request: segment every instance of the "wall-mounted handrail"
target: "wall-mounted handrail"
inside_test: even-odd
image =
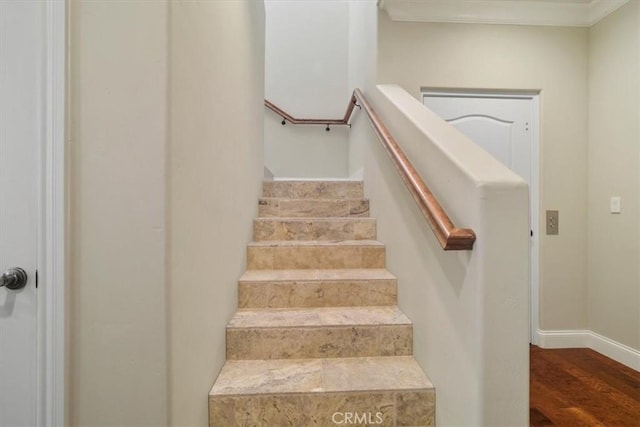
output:
[[[265,99],[265,106],[283,117],[283,119],[295,124],[329,124],[348,125],[355,106],[361,107],[365,112],[373,128],[404,182],[435,235],[440,244],[444,250],[471,250],[477,237],[472,229],[455,227],[444,210],[397,143],[381,119],[359,89],[355,89],[343,119],[334,120],[318,119],[296,119],[291,116],[270,102]]]
[[[265,99],[265,106],[282,117],[282,125],[284,125],[287,121],[293,124],[322,125],[326,125],[328,131],[330,125],[346,125],[350,126],[349,121],[354,107],[353,103],[350,103],[342,119],[320,119],[306,118],[304,119],[296,118],[287,113],[276,105]]]

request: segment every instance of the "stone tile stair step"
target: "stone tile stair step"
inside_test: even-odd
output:
[[[435,389],[412,356],[391,357],[378,357],[317,359],[261,360],[230,360],[226,362],[209,394],[210,426],[253,425],[286,426],[329,426],[343,424],[346,416],[359,425],[404,426],[435,426]]]
[[[253,238],[257,241],[272,240],[349,240],[376,239],[376,222],[375,218],[357,217],[350,217],[334,218],[330,217],[320,218],[292,218],[273,217],[269,218],[255,218]]]
[[[412,354],[412,323],[396,306],[386,307],[343,307],[280,309],[239,309],[227,325],[226,338],[227,360],[246,359],[273,359],[337,357],[391,356]]]
[[[300,181],[293,180],[289,181],[263,181],[263,196],[268,197],[298,199],[320,199],[325,198],[329,199],[352,198],[364,198],[363,181],[350,181],[342,180],[338,181],[308,180]]]
[[[369,200],[362,198],[320,199],[300,199],[278,198],[259,198],[258,207],[258,217],[369,217]]]
[[[227,360],[209,395],[209,426],[332,426],[336,425],[435,426],[435,390],[413,357],[412,323],[397,307],[397,280],[385,267],[385,245],[376,240],[376,221],[369,217],[369,201],[365,198],[362,181],[265,181],[254,226],[254,240],[247,247],[247,270],[238,281],[238,310],[226,327]]]
[[[309,269],[376,268],[385,268],[385,245],[377,240],[348,240],[346,241],[273,241],[251,242],[247,248],[247,270],[262,270],[273,269],[277,270]]]
[[[387,269],[357,269],[317,270],[248,270],[240,278],[238,284],[238,300],[239,308],[269,308],[367,306],[397,305],[397,279]]]

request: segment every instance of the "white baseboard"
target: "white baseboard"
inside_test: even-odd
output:
[[[549,349],[570,348],[590,348],[588,344],[591,331],[587,330],[568,330],[548,331],[538,330],[538,342],[540,347]]]
[[[589,348],[623,364],[635,370],[640,371],[640,351],[622,344],[589,330],[574,330],[546,331],[538,330],[538,342],[540,347],[549,349],[568,348]]]

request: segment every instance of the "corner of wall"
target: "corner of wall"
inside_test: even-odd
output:
[[[264,7],[261,1],[235,1],[231,2],[172,2],[171,13],[170,104],[169,199],[169,325],[170,343],[169,348],[170,384],[169,389],[170,425],[206,425],[208,417],[207,396],[219,370],[225,361],[225,326],[237,307],[236,285],[246,266],[246,244],[251,240],[252,224],[264,174],[263,130],[264,68]]]

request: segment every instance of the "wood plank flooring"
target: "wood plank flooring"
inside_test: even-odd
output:
[[[542,349],[536,346],[530,347],[530,426],[569,426],[640,427],[640,373],[589,349]]]

